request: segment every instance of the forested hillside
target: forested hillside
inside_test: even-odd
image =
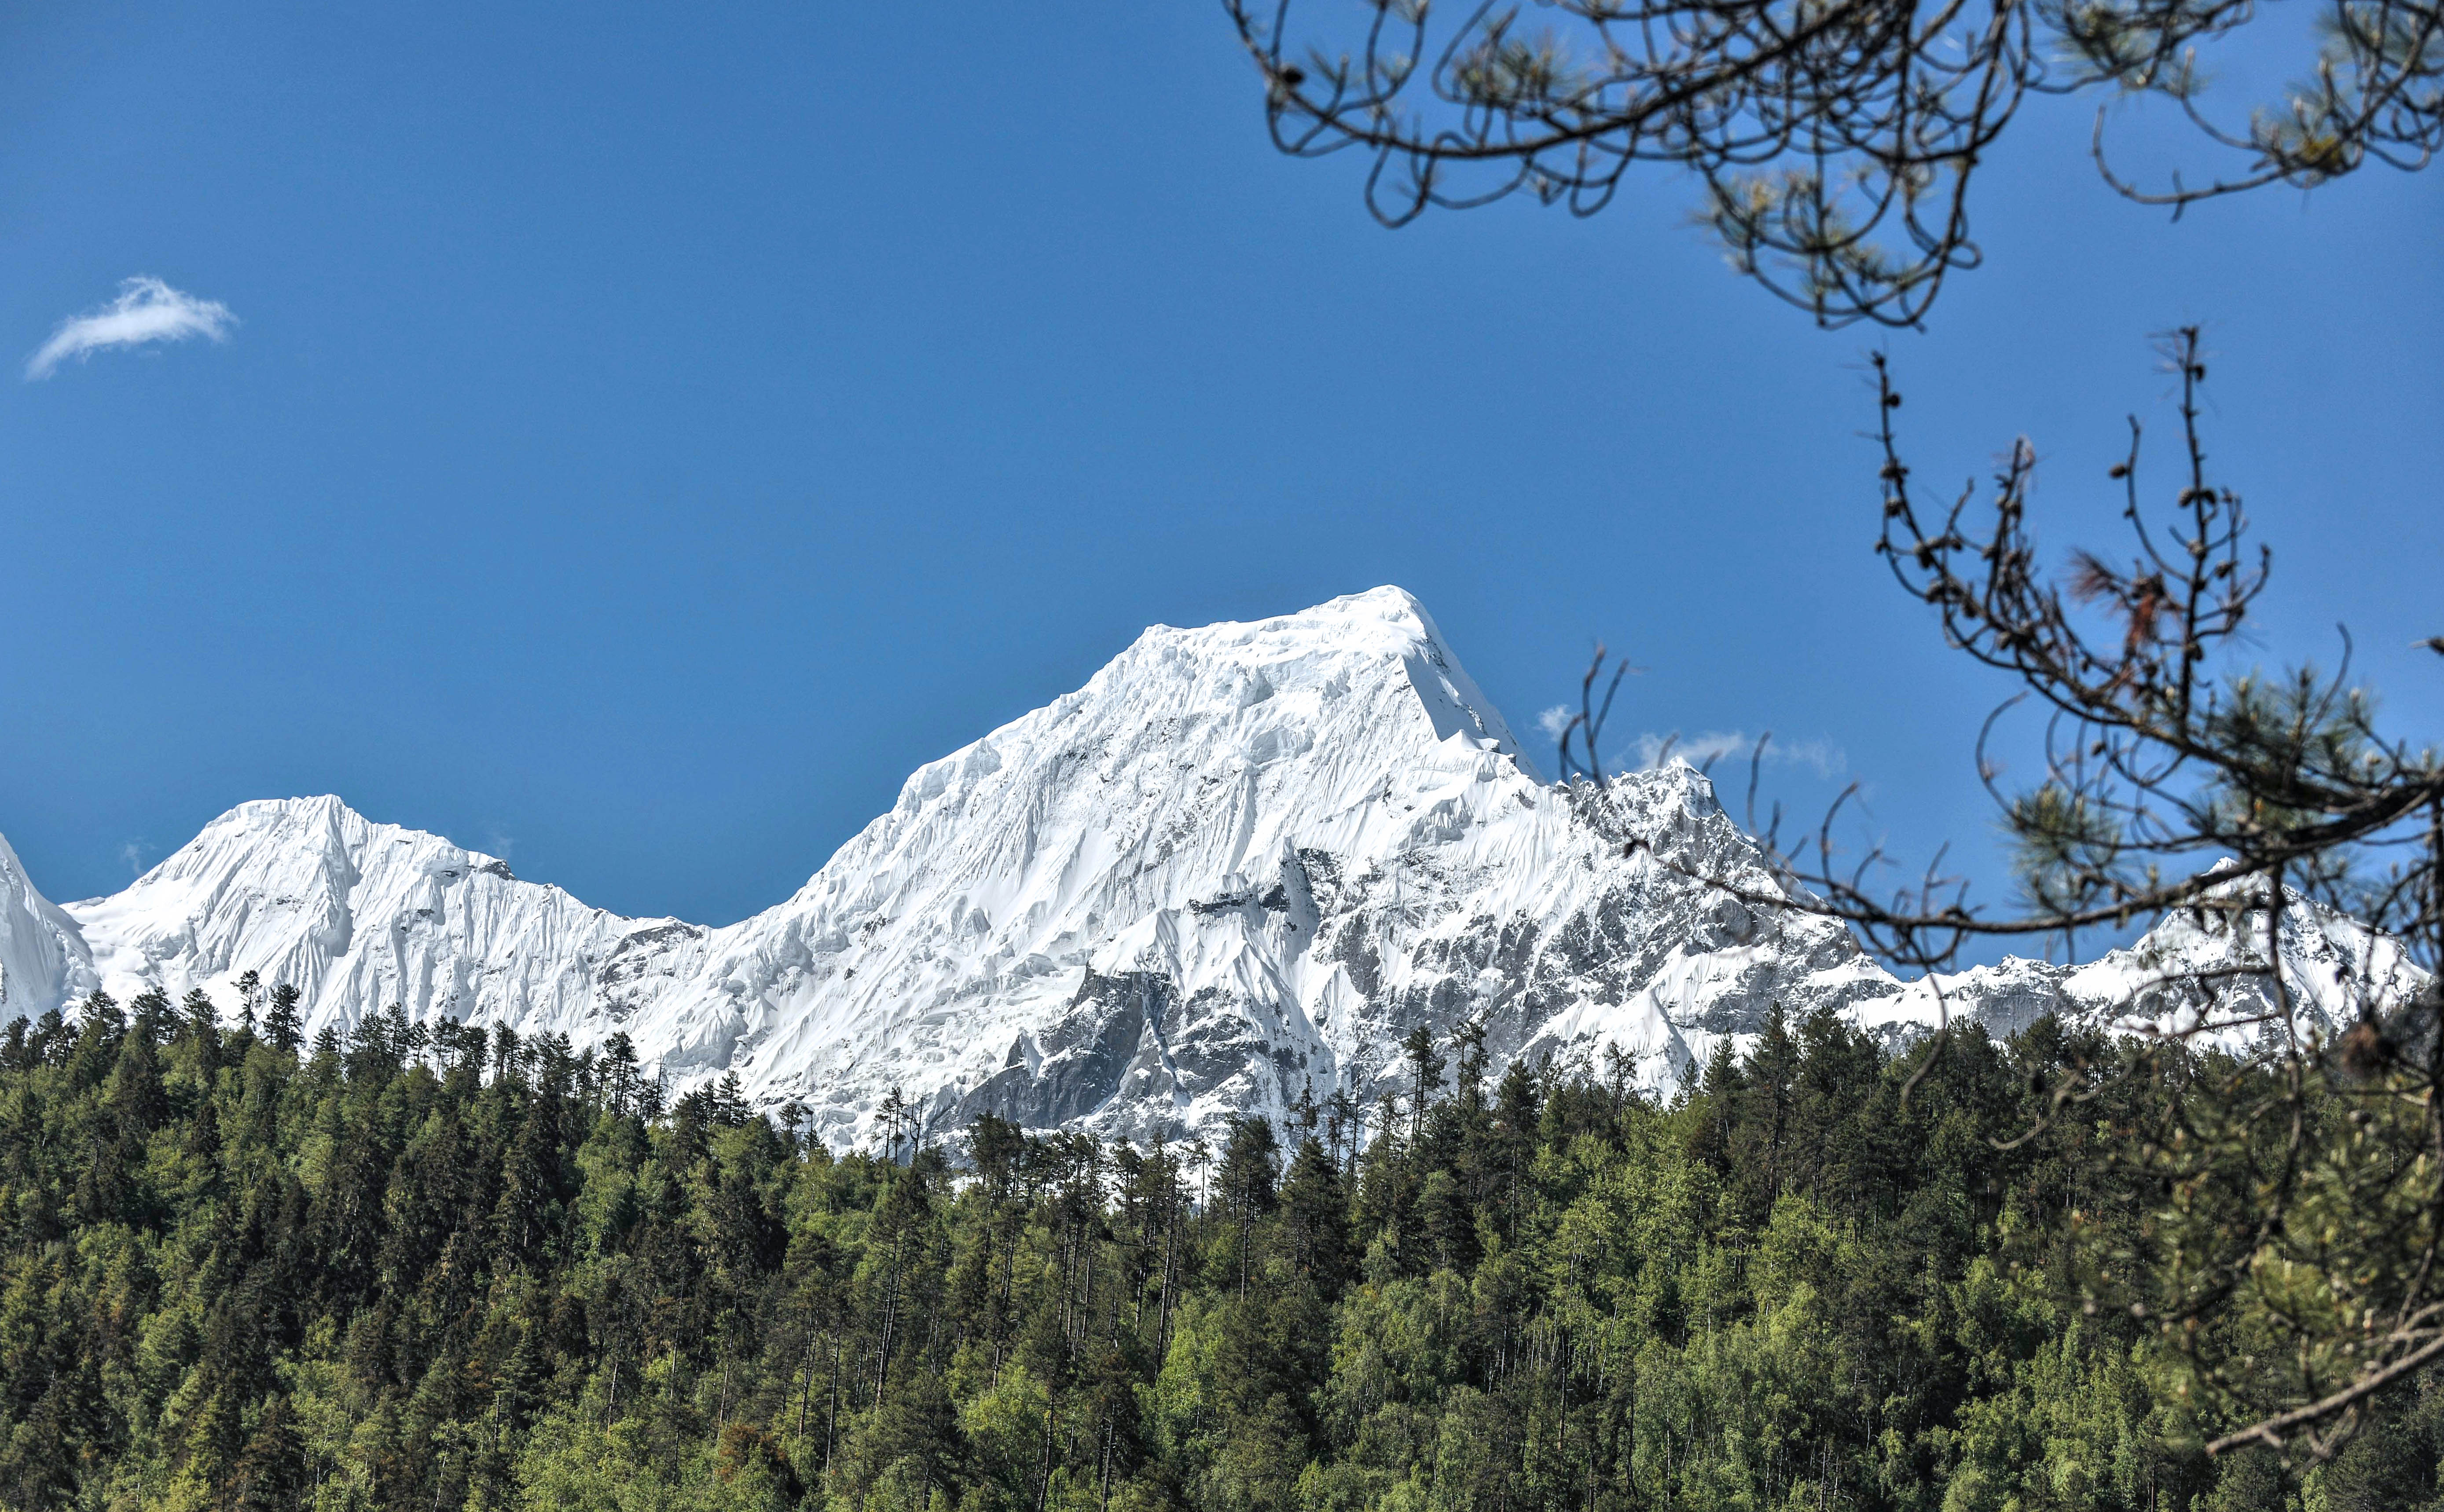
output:
[[[0,1053],[0,1502],[12,1508],[862,1508],[873,1512],[1625,1508],[2397,1508],[2434,1504],[2444,1418],[2418,1383],[2340,1461],[2294,1490],[2262,1450],[2208,1462],[2173,1371],[2123,1309],[2083,1302],[2084,1257],[2145,1243],[2142,1196],[2101,1150],[2148,1083],[2125,1074],[2070,1116],[2046,1117],[2055,1072],[2111,1053],[2042,1023],[2009,1046],[1959,1033],[1919,1080],[1827,1014],[1772,1025],[1745,1064],[1718,1058],[1691,1096],[1657,1107],[1596,1068],[1490,1076],[1476,1045],[1411,1042],[1412,1095],[1378,1108],[1308,1104],[1285,1127],[1241,1122],[1224,1148],[1132,1149],[980,1121],[957,1145],[831,1157],[717,1088],[663,1103],[617,1040],[605,1057],[380,1014],[351,1041],[298,1045],[292,993],[240,1028],[156,995],[10,1025]]]

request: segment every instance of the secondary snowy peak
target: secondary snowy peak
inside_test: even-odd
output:
[[[2287,888],[2279,913],[2268,906],[2270,893],[2264,877],[2224,882],[2211,892],[2204,906],[2174,911],[2137,943],[2067,973],[2062,985],[2064,997],[2092,1016],[2106,1017],[2126,1027],[2170,1032],[2253,1018],[2275,1005],[2271,964],[2280,957],[2286,989],[2301,1021],[2330,1037],[2361,1017],[2366,1005],[2412,1002],[2430,981],[2399,941]],[[2258,1029],[2246,1025],[2217,1034],[2218,1041],[2231,1045],[2257,1038]]]
[[[194,839],[120,894],[65,906],[105,989],[122,997],[154,986],[177,994],[197,986],[232,1005],[234,980],[247,970],[303,989],[307,1029],[349,1026],[366,1013],[398,1002],[417,1020],[439,1015],[599,1039],[636,1000],[665,986],[704,931],[671,920],[635,921],[585,906],[559,888],[518,880],[505,862],[426,833],[372,821],[328,797],[242,803],[213,821]]]
[[[0,838],[0,1023],[49,1008],[90,990],[95,979],[86,947],[74,922],[35,889],[5,838]]]

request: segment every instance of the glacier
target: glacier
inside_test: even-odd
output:
[[[2020,960],[1906,984],[1877,964],[1839,923],[1804,910],[1746,905],[1702,876],[1753,898],[1790,895],[1695,768],[1676,762],[1598,784],[1546,783],[1413,596],[1389,586],[1263,621],[1149,630],[1078,690],[925,766],[789,900],[727,928],[614,915],[439,837],[366,820],[333,796],[241,803],[118,894],[57,906],[45,900],[0,839],[0,1021],[72,1003],[88,991],[207,990],[228,1010],[242,972],[301,988],[308,1031],[347,1028],[380,1007],[597,1045],[618,1031],[677,1086],[730,1074],[762,1106],[798,1105],[812,1134],[838,1149],[873,1137],[878,1107],[896,1089],[935,1133],[983,1114],[1129,1138],[1207,1132],[1232,1115],[1280,1116],[1305,1095],[1376,1094],[1413,1027],[1482,1023],[1490,1058],[1621,1059],[1643,1086],[1671,1088],[1722,1046],[1745,1047],[1773,1011],[1836,1010],[1894,1043],[1926,1031],[1945,1010],[2009,1032],[2049,1010],[2141,1028],[2179,1020],[2182,974],[2258,949],[2250,931],[2183,915],[2085,968]],[[2366,994],[2425,980],[2398,950],[2349,922],[2303,906],[2284,912],[2285,959],[2308,972],[2310,1018],[2339,1023]]]

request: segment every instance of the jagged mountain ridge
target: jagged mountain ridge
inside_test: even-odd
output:
[[[369,821],[331,797],[241,804],[122,893],[54,910],[0,864],[0,934],[15,1013],[90,986],[226,989],[246,969],[305,988],[308,1027],[345,1026],[381,1005],[593,1043],[620,1029],[678,1082],[734,1071],[761,1101],[799,1100],[831,1145],[862,1139],[886,1091],[900,1087],[939,1129],[991,1110],[1035,1127],[1069,1125],[1135,1137],[1285,1107],[1305,1089],[1369,1091],[1412,1026],[1483,1016],[1494,1056],[1628,1054],[1647,1084],[1671,1084],[1722,1042],[1754,1033],[1770,1008],[1835,1007],[1893,1037],[1933,1022],[1933,992],[1895,981],[1832,922],[1797,911],[1753,911],[1686,875],[1718,876],[1758,894],[1776,885],[1701,775],[1683,765],[1568,789],[1545,784],[1415,599],[1388,587],[1265,621],[1149,631],[1081,689],[915,772],[897,800],[784,904],[726,929],[614,916],[436,837]],[[1944,981],[1953,1010],[2023,1022],[2047,1001],[2110,1013],[2120,977],[2015,961]]]

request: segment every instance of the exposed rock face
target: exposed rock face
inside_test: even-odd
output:
[[[835,1147],[866,1137],[878,1103],[897,1086],[941,1130],[988,1110],[1034,1127],[1076,1126],[1131,1137],[1208,1127],[1230,1113],[1280,1113],[1307,1090],[1371,1092],[1413,1026],[1482,1019],[1493,1056],[1628,1057],[1643,1083],[1670,1085],[1721,1043],[1755,1033],[1772,1009],[1834,1008],[1892,1038],[1921,1030],[1937,1012],[1930,985],[1896,982],[1834,923],[1796,911],[1747,906],[1689,874],[1772,895],[1776,885],[1701,775],[1682,764],[1570,789],[1544,784],[1414,599],[1381,588],[1264,622],[1149,631],[1080,690],[927,766],[787,903],[724,930],[613,916],[436,837],[367,821],[332,798],[243,804],[119,895],[50,910],[0,851],[0,937],[14,1015],[103,983],[121,995],[143,986],[226,987],[244,969],[306,988],[310,1026],[346,1025],[383,1005],[594,1043],[621,1029],[677,1082],[732,1072],[764,1101],[800,1100]],[[2147,953],[2179,959],[2234,948],[2175,920],[2133,951],[2079,971],[2020,960],[1942,980],[1950,1008],[2014,1029],[2058,1003],[2086,1014],[2146,1010]],[[2368,955],[2365,931],[2294,912],[2285,948],[2345,965]]]

